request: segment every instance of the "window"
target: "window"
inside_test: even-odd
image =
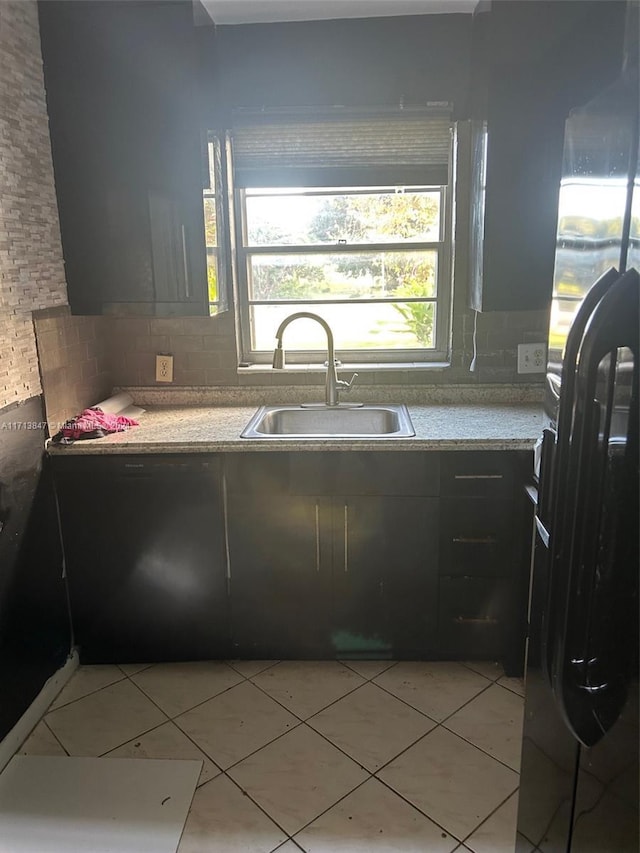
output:
[[[338,357],[350,362],[425,362],[446,360],[449,348],[451,289],[451,256],[450,124],[447,114],[420,111],[406,114],[347,117],[268,118],[257,122],[254,115],[236,125],[232,138],[236,192],[238,296],[243,361],[257,363],[271,361],[276,328],[285,317],[296,311],[311,311],[323,317],[333,329]],[[288,328],[285,341],[289,362],[318,361],[317,352],[326,350],[326,339],[318,324],[302,320]]]
[[[209,133],[206,142],[206,177],[203,195],[207,280],[209,311],[211,317],[227,309],[226,298],[226,289],[223,285],[225,274],[224,257],[225,259],[224,224],[227,220],[223,203],[223,166],[220,141],[213,133]]]

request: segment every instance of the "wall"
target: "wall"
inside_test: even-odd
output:
[[[1,0],[0,5],[0,689],[0,739],[9,731],[37,694],[47,678],[61,666],[70,650],[70,630],[51,482],[43,464],[44,429],[39,428],[44,416],[31,311],[66,304],[66,290],[52,167],[36,3]]]
[[[31,316],[32,310],[65,304],[67,300],[53,172],[40,49],[36,2],[17,2],[4,0],[0,4],[0,409],[9,404],[26,400],[40,392],[36,349]]]

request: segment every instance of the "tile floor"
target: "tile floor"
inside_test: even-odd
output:
[[[232,661],[145,665],[87,666],[78,669],[20,751],[27,754],[200,759],[204,764],[178,853],[344,853],[513,853],[514,844],[523,703],[522,681],[505,677],[499,665],[490,663]]]

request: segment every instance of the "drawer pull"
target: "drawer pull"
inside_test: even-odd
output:
[[[320,573],[320,540],[319,517],[319,506],[316,501],[315,508],[315,522],[316,544],[316,571]]]
[[[344,508],[344,570],[346,574],[348,571],[348,507],[345,503]]]
[[[488,536],[484,537],[453,537],[452,540],[454,543],[463,544],[478,544],[487,545],[496,544],[498,540],[496,536]]]
[[[489,625],[498,624],[499,620],[495,618],[489,617],[470,617],[458,616],[454,617],[453,621],[458,624],[470,624]]]
[[[497,474],[456,474],[453,479],[460,480],[502,480],[504,475]]]

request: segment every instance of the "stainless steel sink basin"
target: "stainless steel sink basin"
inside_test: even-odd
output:
[[[299,439],[330,438],[334,439],[412,437],[415,433],[406,405],[401,405],[325,406],[265,406],[258,409],[241,434],[241,438],[262,439],[276,439],[280,438]]]

